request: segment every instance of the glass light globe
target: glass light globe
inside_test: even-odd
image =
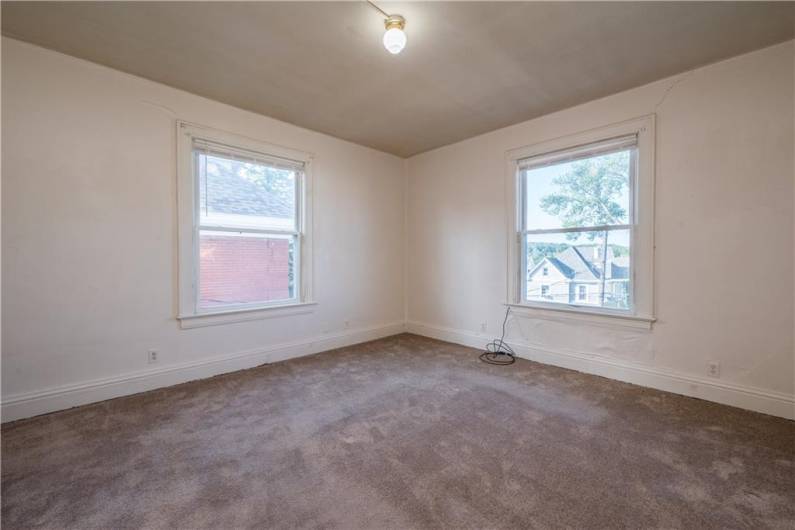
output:
[[[398,54],[403,50],[406,44],[407,40],[404,30],[394,27],[387,30],[384,34],[383,39],[383,43],[386,49],[392,54]]]

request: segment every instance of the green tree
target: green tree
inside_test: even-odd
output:
[[[267,190],[269,193],[278,197],[286,204],[292,204],[294,200],[294,180],[295,176],[294,171],[287,169],[281,169],[258,164],[244,163],[239,166],[238,171],[239,176],[248,180]]]
[[[556,216],[561,220],[563,228],[624,224],[628,222],[627,211],[619,201],[625,195],[628,184],[629,150],[573,162],[569,170],[553,180],[556,190],[541,199],[540,206],[547,214]],[[601,238],[602,260],[600,298],[603,305],[605,297],[605,277],[609,231],[585,232],[585,236],[592,241],[597,238]],[[566,234],[568,240],[575,240],[584,233],[571,232]]]
[[[541,262],[544,258],[553,256],[566,249],[567,245],[563,243],[553,243],[539,242],[528,245],[528,249],[529,263],[536,265]]]
[[[263,164],[240,161],[222,157],[208,156],[206,164],[206,174],[213,176],[229,175],[233,174],[248,181],[267,192],[267,193],[280,199],[283,204],[290,205],[295,202],[295,172],[290,169],[284,169],[268,166]]]

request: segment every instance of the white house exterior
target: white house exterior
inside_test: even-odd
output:
[[[606,267],[607,273],[604,278],[605,292],[603,302],[601,293],[602,283],[602,268],[604,264],[601,246],[595,245],[569,246],[551,257],[547,256],[529,268],[527,280],[527,299],[568,304],[601,306],[619,308],[629,308],[629,256],[615,256],[613,249],[608,246]]]

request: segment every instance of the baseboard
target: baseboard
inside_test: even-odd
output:
[[[307,355],[398,334],[405,331],[475,348],[482,348],[491,338],[471,332],[416,322],[396,322],[383,325],[335,333],[233,354],[225,355],[107,378],[56,387],[39,391],[9,396],[2,401],[2,421],[7,422],[87,404],[164,387],[269,363]],[[543,346],[511,341],[510,346],[523,358],[648,387],[795,420],[795,396],[723,382],[602,357],[582,352],[555,350]]]
[[[789,419],[795,419],[795,396],[761,389],[707,379],[695,376],[603,357],[583,352],[556,350],[534,344],[506,341],[516,352],[518,357],[557,366],[682,395],[693,397]],[[408,332],[475,348],[482,348],[493,338],[466,331],[409,321],[405,324]]]
[[[164,387],[278,361],[294,358],[377,339],[405,332],[405,325],[403,321],[382,325],[313,337],[297,341],[270,346],[260,349],[225,355],[107,378],[56,387],[34,392],[8,396],[2,400],[2,421],[7,422],[87,404]]]

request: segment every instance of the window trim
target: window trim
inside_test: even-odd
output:
[[[264,142],[250,138],[178,120],[177,125],[177,181],[178,221],[178,299],[177,318],[182,328],[189,328],[305,313],[310,312],[315,304],[312,298],[313,275],[312,270],[312,176],[313,154]],[[297,291],[296,298],[263,303],[250,303],[199,310],[198,297],[199,281],[198,250],[199,216],[197,188],[193,164],[193,149],[194,139],[228,147],[230,151],[244,151],[261,156],[262,160],[282,160],[303,165],[302,175],[298,183],[296,192],[297,210],[297,243],[300,247],[296,267]]]
[[[601,321],[617,319],[650,323],[654,321],[654,223],[655,115],[651,114],[629,120],[520,147],[506,152],[506,195],[508,203],[507,214],[507,281],[506,304],[519,309],[525,308],[531,310],[519,313],[553,315],[557,317],[578,314],[580,320],[585,316]],[[597,144],[632,135],[637,135],[637,170],[630,185],[630,239],[632,247],[631,272],[632,288],[631,297],[632,303],[630,311],[582,305],[523,300],[523,295],[521,290],[523,273],[526,269],[526,258],[521,253],[523,232],[522,219],[525,198],[521,196],[520,161],[533,157],[548,155],[552,158],[558,152],[592,144]]]

